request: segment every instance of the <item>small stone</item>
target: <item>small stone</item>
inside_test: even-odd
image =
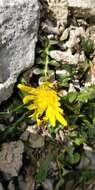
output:
[[[57,26],[59,29],[59,26],[63,26],[63,28],[65,24],[66,26],[67,22],[68,10],[68,1],[66,0],[59,0],[61,1],[55,0],[47,0],[48,6],[49,11],[51,12],[51,10],[57,22]]]
[[[67,92],[76,92],[76,91],[73,84],[71,82],[69,86],[69,91]]]
[[[77,19],[78,25],[80,26],[87,27],[88,25],[88,24],[85,20],[81,19]]]
[[[14,120],[14,116],[12,116],[9,118],[9,121],[11,124]]]
[[[6,127],[2,122],[0,125],[0,131],[4,131],[6,128]]]
[[[53,181],[49,179],[46,179],[42,184],[43,188],[46,190],[52,190],[53,188]]]
[[[82,154],[80,163],[78,167],[80,169],[84,169],[95,170],[95,154],[93,149],[87,145],[85,144],[83,148],[84,148],[84,153]]]
[[[46,20],[46,21],[41,23],[41,27],[43,31],[49,34],[57,34],[58,36],[59,30],[58,32],[58,27],[55,27],[52,23],[52,22]]]
[[[84,51],[81,51],[79,58],[79,62],[83,64],[84,63],[86,59]]]
[[[40,136],[42,135],[37,134],[37,131],[34,127],[34,130],[32,126],[29,126],[26,130],[21,136],[20,139],[23,141],[29,142],[28,143],[31,148],[40,148],[44,146],[44,137]]]
[[[81,158],[81,160],[78,166],[78,169],[88,169],[90,163],[89,158],[85,157],[85,155],[82,155]]]
[[[67,28],[63,33],[60,38],[60,42],[61,41],[67,40],[67,39],[69,35],[69,28]]]
[[[58,50],[54,50],[50,51],[50,57],[56,60],[56,61],[60,61],[64,64],[65,63],[77,65],[79,61],[79,55],[80,57],[79,53],[74,54],[74,56],[71,51],[71,50],[66,51],[66,52]]]
[[[54,38],[54,34],[48,34],[47,37],[49,40],[53,40]]]
[[[70,180],[66,183],[65,190],[67,190],[72,189],[72,188],[74,184],[74,179],[73,179],[71,180]]]
[[[35,182],[33,178],[33,174],[32,167],[33,166],[29,165],[28,166],[26,169],[26,171],[24,177],[20,175],[18,177],[19,188],[22,190],[34,190]]]
[[[70,32],[69,36],[70,36],[67,42],[65,43],[68,49],[71,49],[75,47],[77,43],[78,44],[80,41],[80,37],[84,37],[86,34],[85,33],[85,29],[84,31],[83,27],[80,27],[70,26]]]
[[[22,156],[24,149],[23,143],[21,141],[17,141],[17,142],[4,143],[2,146],[0,153],[0,171],[2,171],[4,173],[5,177],[9,179],[9,178],[17,176],[20,169],[22,165]]]
[[[67,76],[68,75],[69,77],[69,72],[65,70],[56,70],[56,75],[60,75]]]
[[[44,137],[40,136],[42,135],[35,134],[31,134],[29,139],[29,143],[32,148],[40,148],[44,146]]]
[[[8,190],[16,190],[15,187],[14,183],[12,182],[14,181],[10,181],[8,186]]]
[[[84,18],[86,21],[87,18],[92,19],[90,20],[94,22],[95,20],[95,0],[88,0],[90,1],[84,0],[68,0],[68,5],[70,10],[72,10],[74,15],[78,18]]]
[[[2,184],[0,182],[0,190],[4,190]]]
[[[43,0],[41,3],[43,8],[42,11],[46,13],[44,14],[45,16],[44,22],[42,22],[42,27],[41,27],[46,33],[50,33],[55,34],[58,36],[60,33],[61,35],[64,30],[64,26],[65,27],[67,23],[68,11],[68,0],[59,0],[61,1],[55,0],[48,0],[44,1],[47,3],[45,5]]]

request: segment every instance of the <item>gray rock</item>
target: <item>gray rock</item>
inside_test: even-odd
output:
[[[77,48],[78,44],[79,46],[80,41],[80,37],[85,37],[86,35],[86,33],[83,27],[76,27],[71,25],[71,26],[64,31],[60,39],[60,41],[63,41],[67,39],[69,35],[69,39],[65,42],[62,42],[61,47],[62,50],[63,48],[63,51],[57,50],[50,51],[50,54],[51,58],[55,59],[57,61],[61,61],[63,63],[73,64],[77,65],[79,61],[80,62],[84,62],[85,60],[85,56],[82,51],[81,55],[80,52],[77,51],[76,53],[73,53],[73,49]]]
[[[8,190],[16,190],[15,187],[14,183],[12,182],[14,181],[10,181],[8,185]]]
[[[79,55],[80,57],[79,53],[77,53],[73,55],[71,51],[71,50],[66,51],[66,52],[58,50],[53,50],[51,51],[50,52],[50,57],[56,60],[57,61],[61,61],[64,65],[64,63],[73,64],[77,65],[79,60]]]
[[[17,142],[4,143],[2,146],[0,153],[0,171],[2,171],[7,179],[10,179],[12,177],[17,176],[20,169],[22,165],[22,156],[24,149],[23,143],[21,141],[17,141]]]
[[[67,190],[72,189],[72,188],[74,185],[74,180],[72,176],[72,180],[68,180],[67,184],[66,182],[65,190]]]
[[[13,0],[15,1],[9,0],[0,0],[0,103],[5,100],[12,94],[14,85],[20,73],[28,68],[32,67],[34,60],[35,46],[37,39],[37,35],[39,19],[39,11],[38,0]]]
[[[53,180],[47,179],[42,183],[43,188],[47,190],[52,190],[53,188]]]
[[[0,131],[4,131],[6,128],[6,126],[2,123],[0,123]]]
[[[71,83],[69,84],[69,88],[68,92],[76,92],[74,85]]]
[[[48,16],[48,22],[46,18],[45,21],[42,25],[43,25],[43,28],[44,30],[49,32],[50,33],[58,34],[62,32],[63,32],[64,28],[64,25],[65,27],[67,23],[68,9],[68,1],[66,0],[45,0],[48,5],[46,8],[44,5],[43,5],[44,10],[42,10],[46,12],[45,13],[47,12]],[[44,4],[44,1],[42,1],[42,5],[43,3]],[[54,23],[53,21],[54,19]]]
[[[65,44],[68,49],[71,49],[75,47],[77,43],[78,44],[80,41],[80,37],[85,37],[86,33],[85,35],[85,29],[84,31],[83,27],[76,27],[71,25],[70,28],[70,35],[68,36],[70,36],[68,40]]]
[[[0,184],[0,190],[3,190],[3,187],[1,183]]]
[[[92,18],[93,21],[95,21],[95,0],[88,0],[90,1],[84,0],[68,0],[68,4],[69,8],[73,11],[73,14],[79,18],[85,18],[83,19]]]
[[[81,65],[85,67],[84,63],[86,59],[86,57],[84,51],[81,51],[80,56],[80,60],[78,61],[84,65]]]
[[[43,31],[49,34],[57,34],[58,35],[59,34],[59,30],[57,26],[54,26],[54,25],[50,20],[46,19],[45,22],[43,22],[41,23],[41,27]]]
[[[84,147],[84,153],[82,154],[80,163],[78,167],[80,169],[84,169],[95,170],[95,153],[93,149],[85,144]]]
[[[26,143],[30,146],[28,147],[35,148],[39,148],[43,147],[45,142],[44,141],[44,137],[40,136],[42,135],[37,134],[37,128],[33,128],[33,126],[29,126],[26,130],[21,136],[20,139],[25,142],[28,142]]]
[[[19,175],[18,179],[19,187],[21,190],[34,190],[35,182],[33,178],[33,169],[32,165],[29,165],[26,170],[24,177],[20,175]]]
[[[60,41],[63,41],[67,39],[69,35],[69,28],[67,28],[62,34],[60,38]]]
[[[77,19],[78,26],[87,27],[88,27],[89,24],[83,19]]]

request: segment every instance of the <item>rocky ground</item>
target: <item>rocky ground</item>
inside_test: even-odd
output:
[[[26,120],[23,121],[23,117],[26,118],[23,109],[21,113],[17,111],[12,112],[13,108],[11,106],[7,108],[7,115],[0,117],[0,139],[1,144],[0,155],[0,190],[70,190],[95,190],[95,142],[91,138],[92,144],[83,143],[77,142],[75,146],[79,145],[77,153],[80,153],[81,157],[73,158],[71,163],[67,160],[68,165],[66,164],[63,170],[62,166],[63,162],[58,158],[57,162],[52,158],[51,154],[56,157],[64,153],[64,146],[68,144],[68,139],[65,139],[63,131],[59,130],[55,138],[57,143],[53,142],[51,134],[46,130],[41,131],[40,129],[36,129],[35,124]],[[32,21],[30,20],[26,28],[19,28],[19,33],[15,33],[11,41],[8,34],[9,43],[8,48],[12,49],[15,38],[18,39],[16,41],[15,48],[9,56],[10,67],[13,72],[8,75],[7,79],[3,78],[6,74],[6,70],[0,80],[0,92],[1,102],[10,96],[7,84],[11,86],[10,78],[12,81],[12,86],[11,91],[13,91],[13,87],[19,74],[31,65],[33,65],[34,56],[33,47],[35,46],[38,27],[36,28],[37,23],[39,22],[39,27],[38,42],[36,48],[38,50],[43,39],[46,38],[50,40],[53,47],[49,51],[49,55],[50,59],[55,60],[55,64],[61,63],[63,69],[56,66],[56,77],[54,69],[50,69],[50,73],[49,77],[54,80],[59,76],[63,75],[69,78],[69,73],[64,69],[64,65],[68,64],[75,68],[79,73],[76,78],[72,79],[73,82],[69,82],[69,87],[65,86],[64,94],[67,94],[67,87],[69,92],[79,91],[85,87],[88,87],[95,84],[95,51],[94,47],[95,43],[95,1],[91,0],[87,2],[87,0],[40,0],[39,4],[40,10],[40,22],[38,17],[39,13],[36,12],[38,9],[38,4],[35,0],[35,6],[31,3],[29,4],[30,8],[28,13],[31,19],[31,7],[34,6],[34,17]],[[42,68],[38,69],[38,59],[33,68],[23,73],[24,80],[31,80],[33,84],[36,83],[35,76],[39,78],[39,84],[41,81],[43,76],[39,77]],[[15,97],[15,92],[12,97],[6,102],[1,105],[1,111],[10,104],[10,100]],[[30,29],[33,23],[35,33],[26,33],[27,28]],[[19,21],[18,17],[15,22],[11,19],[10,25]],[[22,31],[22,39],[19,41],[19,35]],[[34,36],[33,44],[30,44],[30,40]],[[6,57],[2,49],[1,57]],[[13,69],[12,62],[14,58],[15,66]],[[21,115],[20,119],[16,121],[16,120],[18,115]],[[10,36],[13,36],[15,25]],[[25,9],[23,14],[27,15],[27,10]],[[71,131],[65,131],[65,134],[69,133]],[[92,131],[92,135],[95,135],[95,131]],[[4,33],[3,39],[7,35]],[[38,53],[36,50],[36,60]],[[8,63],[8,59],[4,63]],[[41,167],[40,172],[37,171]],[[22,40],[23,42],[23,50],[22,47]],[[22,58],[24,54],[25,59]],[[14,68],[18,66],[17,70]],[[10,129],[7,128],[11,125]],[[76,158],[77,161],[73,162]],[[13,124],[15,120],[15,126]],[[73,149],[71,153],[73,155]],[[47,155],[50,155],[49,159]],[[89,66],[91,62],[91,67]],[[89,171],[89,174],[86,172]],[[22,24],[18,26],[22,26]]]

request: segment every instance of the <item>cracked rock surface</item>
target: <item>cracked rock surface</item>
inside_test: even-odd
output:
[[[1,148],[0,155],[0,171],[2,171],[6,177],[7,178],[13,177],[17,176],[20,169],[22,165],[22,156],[24,149],[23,143],[21,141],[17,141],[17,142],[4,143]]]
[[[17,79],[17,78],[21,72],[31,67],[34,63],[34,59],[35,47],[37,39],[37,35],[39,22],[39,9],[38,0],[33,0],[21,1],[17,0],[13,1],[7,0],[4,0],[0,1],[0,103],[5,100],[12,94],[14,85],[16,83]]]
[[[95,21],[95,1],[93,0],[88,0],[90,1],[84,0],[68,0],[68,5],[70,10],[71,8],[73,10],[73,14],[78,17],[85,18],[83,19],[88,19],[88,18],[92,20],[93,21]]]

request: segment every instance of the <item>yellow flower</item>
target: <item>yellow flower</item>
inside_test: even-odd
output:
[[[28,93],[29,94],[25,96],[23,100],[23,103],[26,104],[31,103],[26,107],[30,110],[34,110],[34,113],[29,117],[33,117],[37,120],[37,124],[40,125],[43,121],[47,122],[49,121],[53,127],[54,126],[56,125],[56,120],[58,120],[63,126],[67,126],[67,122],[63,116],[63,110],[59,107],[61,106],[60,101],[59,103],[60,98],[57,94],[57,93],[53,88],[53,83],[48,82],[44,82],[44,83],[36,88],[34,88],[27,86],[23,84],[19,84],[18,87],[21,90]]]

